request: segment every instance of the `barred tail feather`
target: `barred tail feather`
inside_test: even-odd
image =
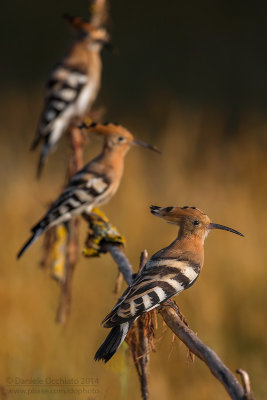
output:
[[[121,323],[123,324],[113,327],[112,329],[98,350],[95,355],[94,360],[97,361],[103,360],[105,363],[110,360],[110,359],[116,352],[117,351],[124,340],[133,322],[134,321],[128,321],[130,322]]]
[[[37,229],[39,230],[35,231],[28,241],[25,244],[18,253],[17,256],[18,260],[22,255],[28,248],[29,247],[33,244],[42,233],[43,231],[43,229]]]

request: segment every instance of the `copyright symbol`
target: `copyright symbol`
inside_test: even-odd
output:
[[[12,384],[13,382],[13,378],[9,377],[8,376],[7,381],[8,384]]]

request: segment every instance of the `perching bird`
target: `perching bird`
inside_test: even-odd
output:
[[[102,65],[100,56],[100,52],[103,46],[109,44],[109,36],[106,30],[102,27],[98,27],[91,24],[82,18],[66,16],[76,34],[76,39],[66,57],[54,68],[46,84],[45,102],[38,126],[35,138],[31,147],[32,150],[42,143],[41,153],[36,176],[40,177],[43,166],[49,153],[54,150],[60,138],[69,127],[72,122],[84,117],[85,113],[89,111],[99,91]]]
[[[157,307],[173,296],[190,287],[198,277],[203,266],[204,256],[204,241],[211,229],[221,229],[229,231],[242,236],[242,234],[231,228],[217,224],[211,222],[208,216],[198,209],[194,207],[169,207],[163,208],[155,206],[151,206],[151,213],[164,219],[171,223],[179,226],[178,237],[170,245],[154,254],[148,261],[143,269],[137,276],[132,285],[128,287],[111,311],[103,321],[105,328],[112,328],[106,339],[100,347],[95,355],[95,360],[102,360],[106,362],[111,358],[121,345],[134,321],[142,314],[151,310]]]
[[[93,207],[101,205],[109,201],[111,197],[115,194],[119,186],[122,177],[124,166],[124,157],[132,146],[139,145],[158,152],[156,148],[143,142],[136,140],[133,136],[127,129],[120,125],[111,123],[101,124],[94,123],[88,126],[84,123],[82,127],[89,133],[95,133],[104,136],[104,143],[102,151],[97,157],[88,163],[79,171],[73,176],[66,188],[56,201],[52,204],[45,216],[31,229],[32,235],[30,238],[19,252],[17,257],[19,258],[30,245],[35,242],[38,237],[49,228],[69,220],[73,215],[82,214],[83,212],[90,213]]]

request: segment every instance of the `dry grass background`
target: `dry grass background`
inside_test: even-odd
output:
[[[191,327],[207,345],[213,348],[232,370],[239,367],[249,371],[256,399],[263,399],[267,396],[266,285],[266,261],[267,257],[266,234],[267,210],[266,206],[267,180],[266,137],[267,119],[251,111],[242,117],[236,136],[227,142],[224,137],[225,117],[222,111],[210,108],[189,108],[173,102],[169,107],[169,113],[155,138],[147,128],[147,122],[136,120],[133,114],[120,116],[120,120],[140,138],[155,143],[163,152],[162,157],[136,147],[127,157],[125,172],[121,186],[115,198],[103,209],[127,239],[127,254],[136,269],[140,251],[147,247],[150,255],[170,242],[176,235],[176,228],[150,215],[148,205],[194,205],[205,211],[215,222],[233,227],[245,234],[245,239],[220,230],[213,232],[206,241],[205,265],[197,284],[176,298]],[[54,322],[59,292],[58,286],[38,267],[41,245],[41,239],[28,251],[19,263],[15,258],[16,253],[28,235],[30,226],[43,214],[47,203],[58,195],[63,183],[66,143],[60,143],[59,150],[51,157],[41,182],[35,180],[36,155],[27,151],[36,125],[32,117],[39,114],[38,96],[34,94],[23,94],[15,91],[8,94],[1,106],[3,113],[1,128],[1,225],[0,316],[1,320],[0,339],[0,382],[5,385],[7,377],[40,378],[65,376],[72,378],[99,377],[99,394],[77,398],[116,399],[139,399],[139,385],[132,361],[125,356],[126,347],[122,348],[108,365],[93,362],[93,355],[108,331],[98,325],[116,301],[112,292],[117,274],[116,267],[109,255],[93,260],[86,260],[81,257],[74,276],[72,313],[66,327],[57,326]],[[151,355],[150,383],[152,399],[227,399],[226,392],[200,361],[190,362],[184,345],[176,341],[170,356],[171,334],[162,325],[162,319],[158,316],[157,352]],[[87,147],[85,159],[91,158],[98,150],[100,143]],[[69,398],[62,394],[54,395],[45,398],[58,399]]]

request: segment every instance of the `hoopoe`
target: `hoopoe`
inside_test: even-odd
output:
[[[198,209],[194,207],[169,207],[163,208],[155,206],[151,206],[151,213],[162,218],[171,223],[179,226],[178,237],[168,246],[155,253],[148,261],[145,266],[135,279],[132,285],[127,288],[114,307],[102,322],[105,328],[112,328],[106,339],[100,347],[95,355],[95,360],[102,360],[106,362],[111,358],[121,345],[134,321],[142,314],[151,310],[159,306],[173,296],[190,287],[198,277],[203,266],[204,256],[204,241],[211,229],[223,229],[234,233],[243,236],[241,233],[231,228],[211,222],[208,216]]]
[[[72,122],[84,117],[85,113],[90,109],[99,91],[102,65],[100,56],[100,52],[103,46],[109,44],[109,36],[106,30],[102,27],[97,27],[91,24],[82,18],[66,16],[76,34],[76,39],[69,52],[65,58],[55,66],[46,84],[45,101],[38,125],[37,132],[31,147],[32,150],[36,148],[41,141],[43,143],[36,176],[40,177],[42,169],[48,155],[56,146],[61,136],[69,127]]]
[[[132,146],[137,145],[145,147],[154,151],[159,152],[155,147],[136,139],[127,129],[120,125],[111,123],[99,124],[94,123],[88,126],[84,123],[81,128],[85,129],[87,133],[95,133],[104,136],[104,143],[102,151],[98,156],[88,163],[79,171],[73,176],[68,185],[63,192],[51,206],[43,218],[31,229],[32,235],[19,252],[17,257],[19,258],[30,245],[34,243],[43,232],[52,227],[68,220],[74,215],[85,213],[90,214],[92,208],[108,202],[118,189],[123,174],[124,164],[124,157]]]

